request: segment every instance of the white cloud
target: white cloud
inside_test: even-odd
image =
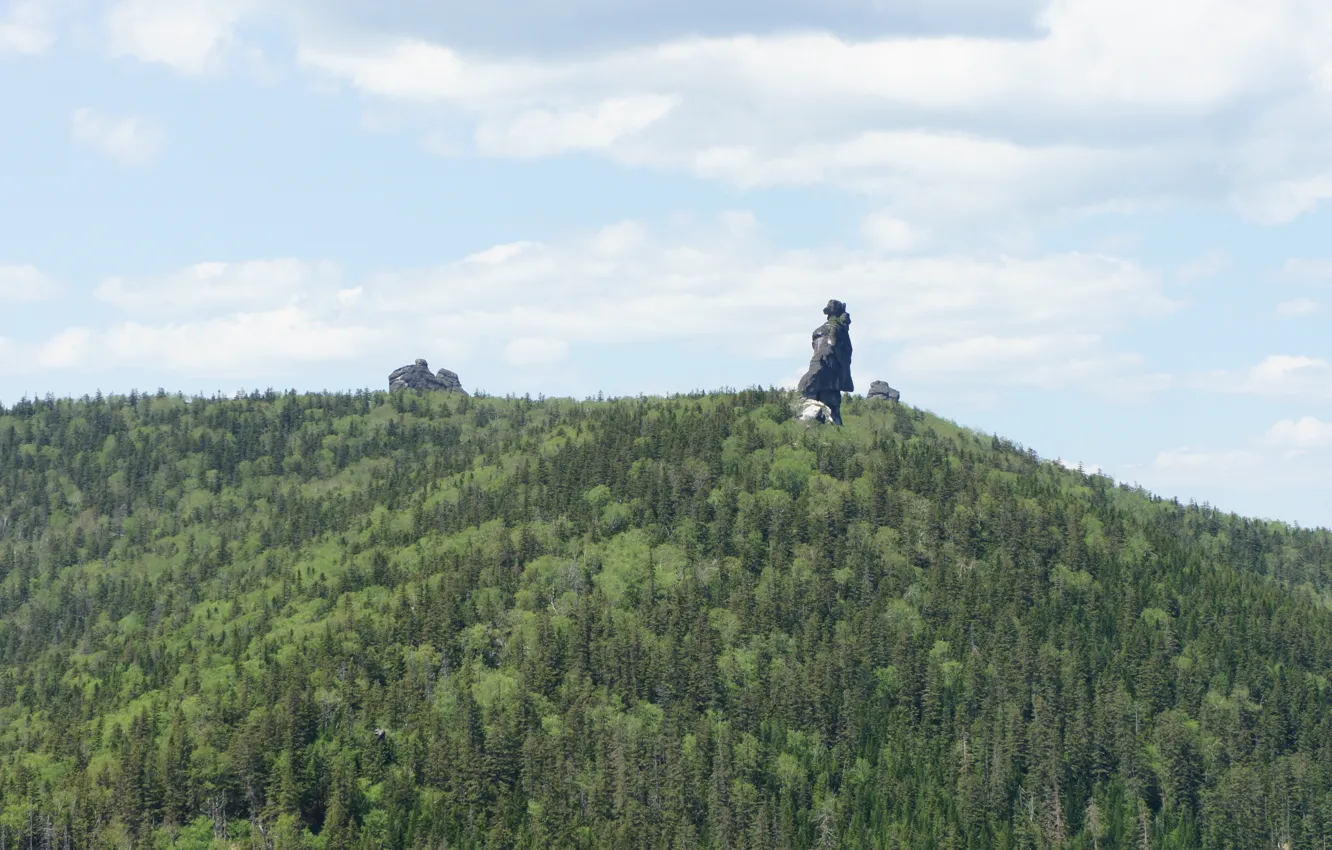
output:
[[[1186,447],[1160,452],[1142,473],[1150,486],[1165,488],[1243,488],[1251,492],[1277,488],[1305,488],[1325,492],[1332,477],[1332,423],[1307,416],[1297,420],[1281,420],[1270,426],[1264,434],[1252,437],[1240,445],[1229,448]]]
[[[110,118],[85,108],[75,111],[72,120],[72,129],[75,139],[89,145],[125,165],[141,165],[152,159],[162,147],[163,135],[160,129],[137,118]]]
[[[933,231],[960,216],[1006,221],[1058,213],[1127,210],[1173,202],[1230,203],[1256,222],[1280,223],[1309,212],[1332,196],[1332,153],[1323,142],[1332,131],[1332,9],[1322,0],[1177,0],[1165,8],[1153,0],[1048,0],[1023,36],[938,35],[843,38],[824,32],[777,27],[778,10],[754,18],[776,34],[647,38],[634,46],[512,56],[423,38],[371,36],[326,7],[259,0],[117,0],[106,20],[112,51],[198,75],[221,68],[238,48],[240,23],[259,14],[292,22],[300,66],[373,96],[423,108],[421,115],[454,128],[429,127],[421,134],[425,149],[453,155],[470,132],[475,150],[493,156],[536,157],[588,149],[629,164],[679,170],[743,187],[826,184],[887,200],[885,214]],[[427,12],[394,10],[399,33]],[[454,133],[460,115],[471,130]]]
[[[1309,281],[1315,281],[1332,280],[1332,260],[1321,260],[1289,259],[1283,267],[1283,276],[1294,280]]]
[[[759,98],[818,106],[821,112],[854,106],[885,104],[941,111],[1062,108],[1089,116],[1106,107],[1209,110],[1287,82],[1305,82],[1329,54],[1323,41],[1332,20],[1311,0],[1276,0],[1259,6],[1242,0],[1182,0],[1166,12],[1147,0],[1054,0],[1039,18],[1045,33],[1040,38],[894,37],[852,42],[822,33],[684,39],[570,59],[506,61],[465,56],[446,46],[411,38],[356,46],[304,44],[301,52],[306,64],[344,78],[368,92],[395,98],[463,102],[522,97],[536,91],[635,86],[666,79],[698,93],[711,83],[720,91],[742,89]]]
[[[1193,382],[1198,387],[1214,391],[1272,397],[1291,397],[1307,400],[1332,400],[1332,365],[1327,360],[1301,355],[1271,355],[1247,369],[1236,371],[1219,370],[1194,377]]]
[[[891,252],[908,252],[927,243],[927,235],[903,220],[887,214],[877,213],[866,217],[862,223],[862,234],[870,245]]]
[[[198,375],[211,375],[248,379],[252,376],[274,374],[300,363],[345,362],[356,358],[378,333],[350,318],[336,325],[302,308],[291,306],[262,312],[237,314],[192,322],[154,326],[131,323],[117,325],[104,332],[96,341],[113,363],[164,366],[170,371]]]
[[[42,367],[50,369],[68,368],[77,365],[86,359],[91,348],[92,331],[85,327],[73,327],[60,332],[35,348],[35,362]]]
[[[412,39],[402,39],[390,43],[357,47],[321,47],[305,44],[300,47],[299,58],[303,64],[349,82],[367,93],[411,101],[433,101],[448,100],[479,105],[489,99],[533,88],[549,79],[550,71],[540,65],[520,63],[493,63],[475,60],[469,62],[447,47]]]
[[[0,56],[10,53],[32,55],[45,53],[56,40],[51,27],[51,15],[50,4],[44,0],[10,0],[7,12],[0,16]]]
[[[103,280],[95,290],[96,299],[131,318],[109,318],[103,325],[72,327],[38,343],[9,342],[8,372],[62,369],[92,371],[126,367],[159,372],[244,379],[280,373],[300,364],[344,362],[362,355],[367,347],[393,337],[382,316],[368,315],[363,308],[364,287],[341,288],[341,270],[331,263],[280,259],[233,263],[201,263],[168,274],[146,277],[114,277]]]
[[[429,270],[383,272],[345,286],[335,266],[287,260],[201,265],[150,278],[110,278],[98,286],[98,299],[135,317],[135,322],[91,330],[79,360],[99,364],[172,362],[172,368],[244,375],[243,370],[396,350],[403,340],[426,339],[452,363],[464,363],[479,350],[500,350],[508,364],[534,370],[565,359],[573,345],[613,346],[636,343],[676,343],[745,358],[805,359],[819,307],[831,296],[849,302],[855,322],[853,333],[865,368],[890,369],[894,376],[983,388],[1016,383],[1096,389],[1122,382],[1151,384],[1135,355],[1115,350],[1112,335],[1135,322],[1168,314],[1177,306],[1161,293],[1159,276],[1127,261],[1100,255],[1060,254],[1041,257],[905,256],[880,248],[781,250],[767,244],[751,214],[734,210],[713,221],[654,230],[631,220],[547,243],[505,243]]]
[[[301,37],[301,64],[380,98],[450,106],[475,121],[478,149],[495,155],[538,156],[576,148],[598,149],[623,162],[678,169],[744,186],[827,184],[891,199],[888,218],[945,219],[959,213],[996,217],[1065,210],[1129,209],[1172,200],[1231,201],[1256,220],[1278,222],[1302,214],[1332,195],[1332,154],[1323,142],[1332,126],[1332,92],[1319,82],[1332,59],[1332,10],[1321,0],[1181,0],[1165,8],[1149,0],[1051,0],[1040,17],[1037,38],[897,37],[850,41],[817,32],[666,40],[634,47],[555,58],[483,56],[417,38],[351,44]]]
[[[197,264],[166,275],[134,278],[111,277],[101,281],[95,291],[95,298],[135,315],[170,316],[207,314],[225,310],[256,311],[283,306],[313,292],[327,290],[342,278],[337,265],[325,262],[311,263],[293,259],[278,259],[235,263],[213,262]],[[354,301],[355,297],[344,292],[337,297],[346,304]]]
[[[1332,199],[1332,171],[1308,176],[1257,184],[1241,190],[1236,197],[1237,202],[1248,217],[1261,224],[1284,224],[1317,208],[1322,201]]]
[[[88,343],[92,333],[88,328],[76,326],[65,329],[38,343],[22,343],[0,338],[0,372],[15,374],[44,372],[49,370],[71,368],[83,362],[89,350]]]
[[[8,302],[45,300],[58,294],[61,288],[58,282],[39,271],[36,267],[29,265],[8,265],[0,264],[0,304]]]
[[[593,256],[610,258],[631,256],[635,252],[651,248],[651,235],[648,230],[641,222],[626,220],[597,230],[586,242],[586,248]],[[730,235],[743,235],[749,232],[755,225],[754,219],[747,213],[728,212],[721,216],[724,232]]]
[[[182,374],[194,377],[221,377],[246,380],[277,374],[298,364],[344,362],[358,358],[370,343],[383,335],[352,320],[332,323],[310,311],[292,306],[261,312],[233,314],[179,323],[152,325],[135,322],[119,322],[104,328],[71,327],[36,345],[9,342],[10,355],[0,367],[9,373],[42,372],[59,369],[91,372],[131,366],[141,374]]]
[[[1217,251],[1205,255],[1178,268],[1175,273],[1176,279],[1184,283],[1189,283],[1215,275],[1224,270],[1229,264],[1229,258],[1222,252]]]
[[[462,261],[465,264],[497,265],[535,249],[543,247],[538,243],[527,241],[520,241],[497,245],[465,257]]]
[[[1165,315],[1177,306],[1161,293],[1156,274],[1110,257],[1072,254],[1038,258],[904,257],[878,250],[779,251],[768,246],[734,215],[730,227],[697,229],[679,236],[656,234],[630,221],[557,244],[518,243],[500,246],[433,270],[381,274],[365,283],[367,302],[385,315],[418,316],[436,338],[455,340],[461,354],[481,329],[502,329],[516,339],[608,344],[672,341],[724,346],[728,354],[756,357],[783,357],[806,351],[814,309],[832,295],[850,303],[858,344],[891,342],[897,351],[893,372],[941,379],[1032,382],[1047,386],[1085,385],[1137,367],[1137,358],[1110,351],[1106,338],[1136,319]],[[531,347],[526,341],[513,352],[523,360]]]
[[[918,378],[945,378],[961,374],[984,375],[996,383],[1032,385],[1052,389],[1073,385],[1094,389],[1103,380],[1115,375],[1139,370],[1142,360],[1136,356],[1106,352],[1100,334],[1051,333],[1032,336],[981,336],[935,344],[924,344],[909,348],[899,356],[898,363],[906,373]]]
[[[708,146],[697,150],[679,164],[700,176],[718,179],[746,188],[773,186],[830,184],[856,193],[893,199],[893,209],[938,220],[977,215],[989,216],[1018,213],[1032,209],[1088,209],[1122,187],[1122,172],[1134,170],[1148,175],[1160,168],[1149,151],[1124,151],[1072,145],[1029,146],[998,139],[951,132],[912,130],[871,130],[832,142],[800,143],[779,150],[770,142]],[[652,161],[629,152],[625,159]]]
[[[1279,302],[1276,307],[1276,311],[1279,315],[1288,317],[1308,315],[1321,311],[1320,303],[1310,298],[1298,298]]]
[[[626,97],[609,98],[585,110],[554,111],[542,109],[527,110],[511,118],[487,121],[476,130],[477,148],[486,154],[523,157],[547,156],[578,149],[605,149],[624,138],[642,130],[666,116],[677,104],[676,98],[659,95],[639,95]]]
[[[1158,453],[1147,472],[1148,479],[1160,486],[1170,486],[1233,483],[1237,477],[1249,475],[1269,467],[1268,459],[1265,454],[1251,449],[1209,450],[1197,447],[1183,447]]]
[[[752,212],[736,210],[732,210],[721,213],[721,222],[724,229],[727,234],[738,239],[743,239],[757,235],[759,226],[757,219]],[[647,236],[646,229],[640,227],[637,232],[642,236]]]
[[[113,56],[132,56],[142,61],[165,64],[182,73],[196,75],[220,70],[235,44],[235,28],[244,17],[258,9],[258,3],[247,0],[118,0],[108,13],[106,23],[110,49]]]
[[[566,358],[568,354],[568,344],[561,339],[517,338],[511,340],[504,349],[505,360],[517,366],[547,366],[552,365]]]
[[[1327,447],[1332,446],[1332,422],[1320,420],[1311,416],[1305,416],[1298,420],[1280,420],[1270,427],[1264,438],[1264,442],[1273,448],[1298,450]]]

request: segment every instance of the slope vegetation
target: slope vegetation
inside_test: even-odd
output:
[[[1172,503],[1038,460],[1034,453],[905,407],[850,400],[843,430],[789,423],[786,393],[756,391],[588,402],[371,393],[192,399],[166,395],[28,402],[0,411],[0,847],[548,848],[1325,848],[1332,839],[1332,542],[1328,535]]]

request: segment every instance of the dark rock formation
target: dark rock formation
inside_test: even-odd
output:
[[[843,392],[855,391],[850,369],[852,354],[852,347],[849,335],[850,317],[843,302],[831,299],[823,311],[829,319],[812,334],[813,354],[808,372],[801,378],[796,390],[802,397],[819,402],[827,408],[832,422],[841,425],[840,406]]]
[[[467,395],[461,384],[460,378],[457,373],[450,370],[441,368],[436,374],[436,379],[444,384],[440,389],[451,392]]]
[[[900,401],[900,392],[892,387],[885,381],[877,380],[871,383],[870,388],[867,394],[867,399],[878,399],[896,402]]]
[[[394,370],[389,376],[389,391],[396,391],[408,389],[442,391],[468,395],[463,389],[458,374],[446,369],[440,369],[438,374],[432,374],[425,359],[417,359],[414,364]]]

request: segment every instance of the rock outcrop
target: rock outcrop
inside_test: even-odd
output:
[[[795,404],[795,418],[799,421],[809,423],[828,424],[836,421],[834,411],[825,404],[814,399],[802,398]]]
[[[444,384],[439,388],[445,391],[466,395],[466,391],[462,387],[460,379],[457,373],[450,370],[441,368],[436,374],[436,380]]]
[[[850,317],[843,302],[831,299],[823,310],[828,320],[813,332],[812,339],[813,354],[808,371],[800,380],[796,390],[804,399],[819,402],[826,410],[823,420],[811,419],[805,421],[830,421],[839,425],[843,423],[840,414],[842,393],[855,391],[851,373],[852,346],[849,334]],[[807,415],[814,416],[815,408],[803,403],[796,416],[803,419]]]
[[[458,374],[448,369],[440,369],[437,374],[432,374],[425,359],[417,359],[414,364],[394,370],[389,376],[389,391],[396,391],[408,389],[451,392],[468,395],[463,389]]]
[[[877,399],[895,402],[900,401],[900,392],[892,387],[885,381],[877,380],[871,383],[867,396],[868,399]]]

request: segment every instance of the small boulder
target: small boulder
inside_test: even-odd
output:
[[[816,399],[806,398],[799,398],[794,406],[795,420],[813,424],[828,424],[837,422],[837,416],[832,408]]]
[[[441,388],[447,391],[466,395],[457,373],[450,370],[441,368],[436,374],[436,378],[445,386]]]
[[[900,401],[900,392],[892,387],[885,381],[877,380],[871,383],[867,396],[868,399],[878,399],[896,402]]]
[[[389,391],[397,391],[409,389],[427,391],[442,391],[468,395],[463,389],[458,374],[448,369],[440,369],[437,375],[432,374],[425,359],[417,359],[414,364],[394,370],[389,376]]]

